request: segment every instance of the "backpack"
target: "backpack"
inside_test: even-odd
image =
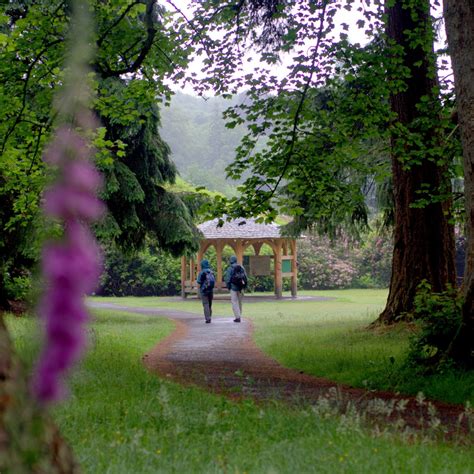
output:
[[[205,272],[204,278],[202,282],[200,287],[202,293],[207,294],[211,293],[215,285],[215,278],[213,272],[210,270]]]
[[[239,292],[242,289],[247,287],[247,277],[244,268],[240,265],[235,265],[233,268],[230,281],[232,285],[234,285],[238,288]]]

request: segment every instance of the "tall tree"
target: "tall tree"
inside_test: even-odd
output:
[[[464,181],[466,216],[466,234],[467,240],[465,274],[463,285],[464,300],[463,311],[463,323],[457,338],[452,345],[452,356],[457,360],[469,366],[474,367],[474,54],[474,4],[472,0],[444,0],[446,28],[449,50],[451,56],[454,74],[456,97],[456,107],[461,135],[464,166]]]
[[[387,323],[395,322],[397,317],[412,310],[417,287],[423,280],[427,280],[435,292],[444,291],[449,284],[455,285],[454,248],[454,229],[450,222],[452,205],[447,161],[443,153],[443,128],[439,126],[442,112],[439,105],[439,89],[436,77],[436,62],[433,50],[433,30],[429,1],[396,0],[387,2],[387,35],[394,62],[400,61],[402,68],[398,67],[394,71],[398,76],[403,69],[405,73],[398,87],[392,88],[390,103],[394,117],[391,130],[392,177],[394,198],[394,250],[390,290],[386,307],[378,320]],[[396,76],[392,75],[389,79],[396,84]],[[425,201],[419,206],[420,198]]]

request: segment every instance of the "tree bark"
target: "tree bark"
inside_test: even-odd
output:
[[[417,288],[421,281],[425,279],[430,283],[434,291],[442,291],[446,289],[447,284],[455,285],[455,271],[454,258],[455,252],[453,227],[449,222],[452,201],[433,202],[422,208],[416,208],[412,206],[419,198],[418,192],[425,186],[434,191],[449,183],[444,169],[438,166],[436,162],[423,157],[419,163],[411,164],[407,167],[403,160],[410,155],[410,143],[405,143],[405,148],[402,152],[394,137],[392,141],[392,177],[393,181],[395,222],[394,233],[394,250],[392,262],[392,273],[389,294],[386,306],[376,323],[394,323],[412,310]],[[404,90],[391,96],[391,108],[395,115],[398,123],[405,126],[412,124],[422,113],[417,107],[422,97],[426,96],[435,99],[433,89],[437,83],[435,75],[431,72],[435,67],[435,57],[422,45],[410,45],[409,32],[419,31],[420,27],[431,28],[429,9],[429,1],[418,2],[416,7],[403,0],[397,0],[391,7],[387,7],[387,37],[403,48],[403,64],[410,73]],[[415,8],[418,16],[415,22],[412,15]],[[432,133],[436,134],[436,124],[433,124]]]
[[[2,314],[0,312],[0,472],[20,474],[40,473],[49,474],[71,474],[81,472],[70,449],[60,435],[57,428],[49,418],[35,403],[30,397],[26,377],[20,363],[14,355]]]
[[[466,260],[463,287],[464,300],[462,325],[457,338],[452,345],[452,356],[459,362],[474,368],[474,222],[474,53],[474,0],[445,0],[444,4],[446,28],[449,50],[451,56],[454,75],[458,121],[460,130],[463,153],[465,201],[466,213]]]

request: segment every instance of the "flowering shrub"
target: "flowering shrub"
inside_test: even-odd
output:
[[[353,259],[354,265],[357,269],[357,277],[354,281],[354,286],[362,288],[384,288],[389,286],[391,274],[393,246],[391,234],[387,233],[379,233],[371,232],[359,247],[354,250],[353,255]]]
[[[299,240],[298,261],[298,277],[300,286],[305,289],[326,289],[347,288],[351,286],[356,274],[356,270],[350,259],[344,256],[341,251],[334,246],[332,246],[321,237],[312,237]]]
[[[358,288],[386,288],[390,283],[392,252],[393,247],[391,237],[388,233],[380,234],[373,232],[368,235],[361,243],[353,242],[349,245],[346,239],[341,239],[331,242],[326,238],[312,235],[298,241],[298,274],[299,286],[304,289],[317,289]]]

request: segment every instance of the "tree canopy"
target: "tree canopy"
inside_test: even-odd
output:
[[[164,249],[176,254],[195,249],[197,236],[190,213],[178,197],[166,191],[165,185],[174,181],[177,172],[169,156],[169,149],[157,134],[160,118],[157,103],[169,100],[170,91],[164,80],[181,72],[187,61],[187,53],[180,45],[176,33],[168,26],[167,12],[152,1],[91,2],[96,24],[95,37],[96,54],[92,66],[93,72],[89,79],[96,93],[94,108],[103,124],[93,140],[97,150],[97,165],[106,177],[106,188],[103,196],[109,207],[108,218],[97,232],[106,239],[114,238],[125,248],[135,248],[143,243],[145,235],[152,235]],[[41,159],[42,152],[49,139],[56,117],[52,107],[54,94],[63,83],[70,10],[69,1],[19,1],[3,3],[0,12],[0,72],[1,138],[0,191],[2,200],[0,252],[1,256],[2,301],[8,297],[8,287],[37,259],[39,235],[43,228],[39,208],[42,192],[50,178]]]

